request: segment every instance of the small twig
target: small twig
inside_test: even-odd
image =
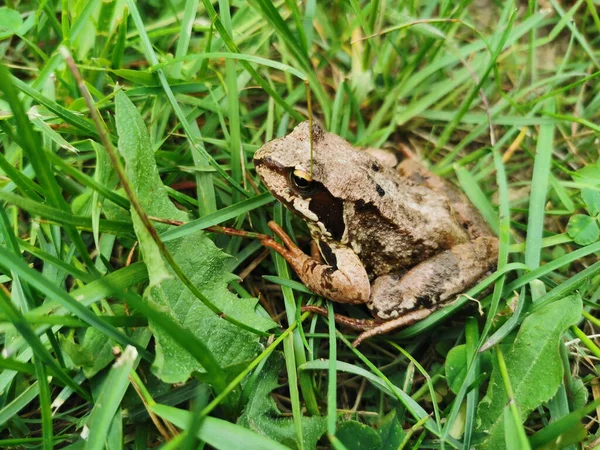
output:
[[[522,142],[527,134],[528,130],[528,127],[523,127],[520,132],[516,139],[511,143],[507,150],[502,157],[502,162],[507,163],[515,152],[520,148]]]
[[[153,423],[160,434],[167,442],[174,438],[179,433],[171,427],[167,427],[171,430],[171,435],[167,430],[164,423],[161,420],[150,408],[149,401],[153,402],[153,399],[146,397],[140,378],[135,371],[129,376],[130,382],[140,399]]]
[[[308,116],[309,124],[309,135],[310,157],[310,175],[312,178],[313,172],[313,145],[314,141],[313,132],[313,120],[312,105],[310,88],[308,80],[305,80],[306,93],[307,99]]]
[[[363,378],[361,382],[360,387],[358,391],[354,405],[352,408],[349,412],[352,414],[356,414],[359,406],[362,399],[362,396],[364,392],[367,382],[366,378]]]
[[[131,265],[132,260],[136,247],[137,249],[138,241],[136,241],[132,247],[127,257],[125,266],[127,266]]]
[[[600,380],[596,377],[591,381],[592,393],[594,401],[600,398]],[[598,420],[600,421],[600,407],[596,407],[596,415]]]
[[[416,25],[420,24],[433,23],[460,23],[464,25],[466,24],[459,19],[439,18],[434,18],[432,19],[423,19],[411,21],[403,24],[387,28],[377,33],[355,39],[349,43],[353,44],[357,42],[366,40],[370,39],[374,37],[379,37],[383,35],[391,32],[396,31]]]
[[[238,275],[241,280],[243,280],[265,259],[269,256],[270,252],[268,249],[264,249],[257,257],[252,260],[250,264],[243,269]]]

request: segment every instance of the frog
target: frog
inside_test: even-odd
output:
[[[496,269],[498,254],[498,240],[479,212],[462,192],[448,181],[429,171],[417,157],[398,158],[398,154],[385,149],[355,147],[340,136],[326,131],[319,121],[306,121],[298,124],[290,134],[266,143],[255,152],[253,159],[255,169],[265,187],[282,204],[306,223],[316,249],[306,254],[276,222],[269,222],[269,226],[284,244],[271,241],[267,245],[282,255],[305,285],[317,295],[338,303],[365,304],[374,319],[354,319],[336,314],[336,320],[362,332],[354,342],[355,347],[368,338],[407,326],[422,320],[457,297]],[[304,307],[320,314],[327,314],[323,307]]]

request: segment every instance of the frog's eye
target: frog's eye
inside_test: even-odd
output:
[[[301,194],[305,195],[309,195],[314,192],[318,185],[312,178],[310,174],[301,170],[295,170],[292,172],[290,172],[290,181],[294,189]]]

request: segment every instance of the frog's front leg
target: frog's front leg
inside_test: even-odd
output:
[[[370,284],[366,271],[357,255],[350,249],[345,247],[331,248],[332,254],[335,264],[328,265],[315,260],[298,248],[291,239],[276,223],[271,221],[268,226],[284,241],[285,247],[279,245],[274,242],[265,241],[264,244],[272,248],[282,255],[292,267],[304,284],[317,294],[337,302],[358,304],[368,302],[370,295]]]

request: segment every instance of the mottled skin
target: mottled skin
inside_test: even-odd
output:
[[[407,159],[396,166],[396,159],[378,149],[359,150],[337,135],[325,132],[319,124],[313,125],[313,151],[311,168],[309,125],[305,122],[298,125],[291,134],[266,144],[255,153],[254,160],[256,170],[271,193],[288,208],[306,221],[314,240],[318,243],[323,262],[306,255],[292,243],[276,225],[271,226],[283,240],[289,250],[283,254],[304,283],[317,294],[338,302],[367,304],[376,319],[362,328],[373,328],[360,339],[420,320],[474,284],[497,265],[498,242],[480,216],[463,194],[413,160]]]

